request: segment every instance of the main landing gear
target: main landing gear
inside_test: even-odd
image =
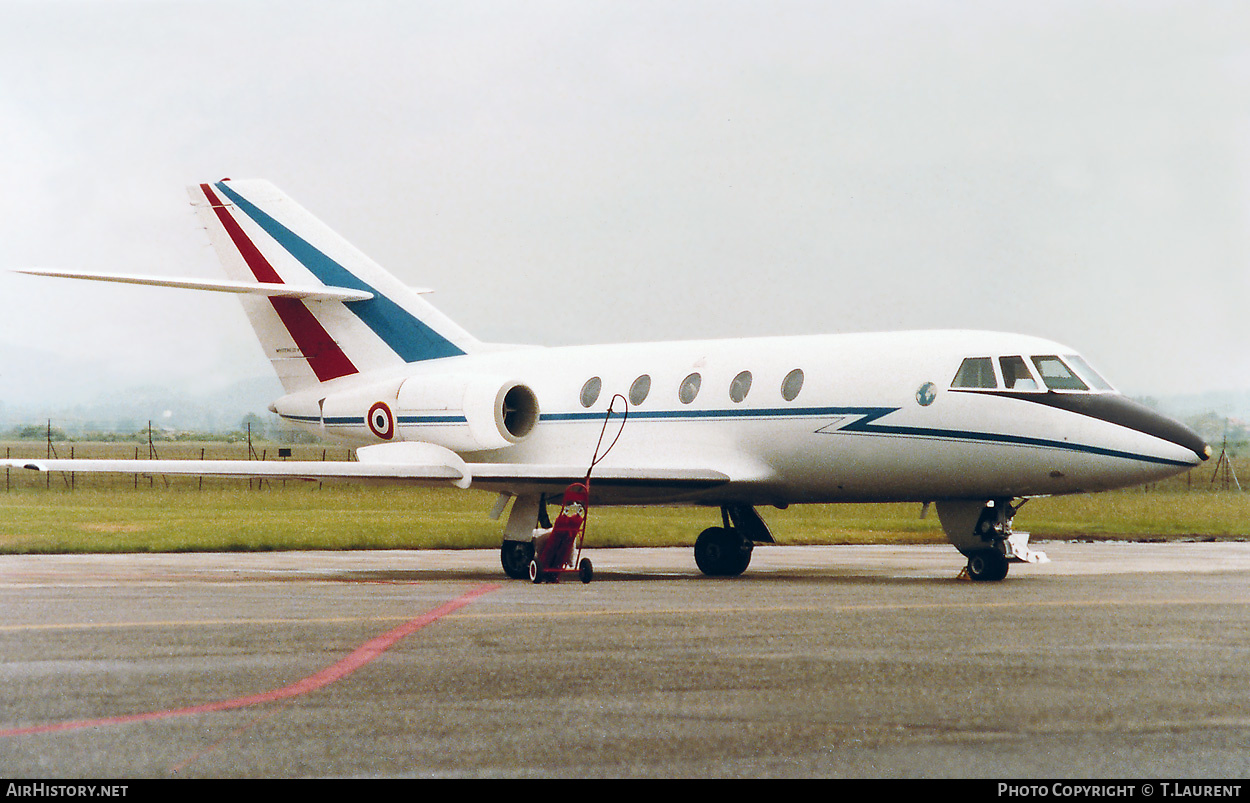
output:
[[[511,579],[522,579],[528,577],[529,567],[534,558],[534,546],[532,541],[527,542],[504,540],[501,550],[501,561],[504,572]]]
[[[540,529],[549,530],[552,526],[547,509],[545,495],[518,496],[513,503],[505,529],[501,552],[501,564],[506,575],[512,579],[528,579],[529,567],[535,556],[535,539]],[[497,511],[501,511],[506,498],[502,496]]]
[[[708,528],[699,535],[694,548],[695,561],[700,571],[709,576],[736,576],[742,574],[749,565],[755,541],[773,542],[773,538],[765,523],[754,508],[749,506],[728,506],[721,508],[723,526]]]
[[[1013,517],[1027,499],[1014,506],[1009,498],[985,502],[967,501],[937,502],[937,513],[949,541],[969,560],[962,574],[973,581],[996,582],[1006,578],[1011,562],[1043,563],[1049,560],[1044,553],[1031,550],[1028,545],[1029,533],[1013,531]]]

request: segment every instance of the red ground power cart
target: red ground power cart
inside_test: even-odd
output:
[[[593,567],[589,559],[580,557],[584,538],[589,501],[588,483],[574,483],[567,488],[563,496],[561,511],[549,532],[535,538],[535,554],[529,565],[529,577],[533,583],[558,581],[560,575],[576,573],[583,583],[589,583],[593,576]]]

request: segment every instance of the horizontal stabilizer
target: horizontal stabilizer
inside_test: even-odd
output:
[[[293,285],[281,283],[250,282],[201,279],[184,279],[139,275],[65,271],[52,269],[24,268],[13,272],[39,276],[76,279],[229,293],[292,298],[316,301],[366,301],[374,297],[373,293],[356,289],[316,285]]]

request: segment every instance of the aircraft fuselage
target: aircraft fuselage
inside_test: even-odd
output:
[[[511,348],[418,363],[401,372],[347,377],[308,394],[285,397],[274,409],[289,420],[354,446],[409,440],[445,445],[472,463],[546,463],[588,467],[613,396],[632,397],[621,438],[602,465],[710,469],[725,473],[731,481],[708,489],[600,489],[599,502],[681,502],[712,505],[786,505],[794,503],[934,501],[944,499],[999,499],[1104,490],[1151,482],[1188,469],[1204,460],[1202,439],[1181,425],[1122,396],[1093,375],[1076,382],[1085,388],[1048,388],[1049,358],[1067,359],[1074,373],[1089,371],[1070,348],[1041,338],[986,332],[905,332],[542,348]],[[516,385],[532,392],[533,418],[520,438],[479,438],[489,402],[495,419],[507,413],[501,390]],[[995,368],[977,387],[955,386],[957,373],[969,358]],[[1005,378],[1008,363],[1027,366],[1031,383]],[[474,389],[445,378],[475,376],[482,402],[471,401]],[[475,487],[517,491],[482,479]],[[613,437],[619,419],[607,427]]]

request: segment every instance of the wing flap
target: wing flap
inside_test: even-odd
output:
[[[616,486],[633,485],[643,487],[712,487],[730,482],[731,477],[723,472],[708,469],[639,467],[609,468],[595,468],[591,479],[593,486],[610,485]],[[585,467],[547,465],[478,463],[467,464],[476,484],[516,481],[563,486],[585,478]]]
[[[613,467],[597,466],[591,477],[592,503],[611,505],[687,503],[702,497],[704,493],[735,482],[737,478],[718,470],[702,468],[647,467]],[[550,498],[558,497],[570,484],[583,480],[586,475],[586,466],[529,465],[525,464],[471,464],[467,467],[473,474],[472,488],[517,496],[544,495]]]

